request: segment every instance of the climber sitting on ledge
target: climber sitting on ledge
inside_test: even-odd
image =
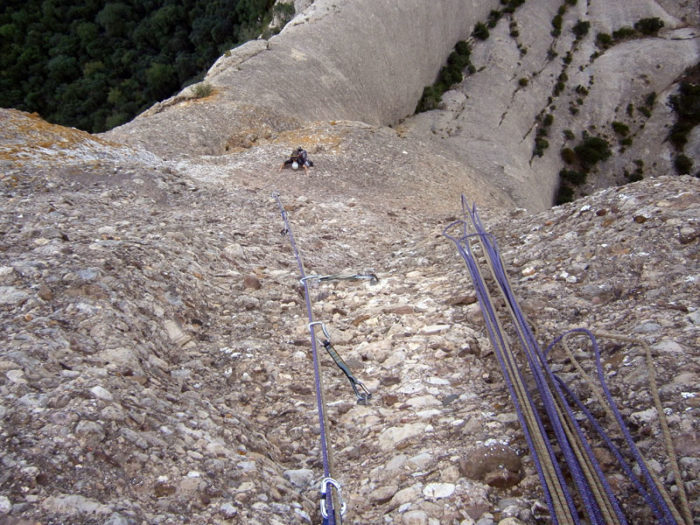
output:
[[[295,151],[293,151],[289,159],[284,162],[280,168],[280,171],[287,166],[291,166],[292,169],[297,170],[301,165],[308,174],[308,168],[313,166],[313,162],[308,159],[308,153],[302,147],[298,147]]]

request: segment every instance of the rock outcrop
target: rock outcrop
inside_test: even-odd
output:
[[[643,176],[673,172],[674,152],[666,136],[675,118],[667,103],[684,71],[700,60],[700,39],[696,11],[690,2],[669,5],[647,0],[620,5],[614,2],[577,2],[574,6],[559,0],[528,2],[496,22],[486,42],[470,37],[474,24],[485,21],[490,12],[503,7],[500,2],[467,2],[452,0],[401,2],[362,0],[341,3],[319,0],[294,18],[280,34],[270,39],[250,42],[221,57],[204,80],[213,88],[213,94],[203,99],[193,98],[193,87],[156,106],[129,123],[106,134],[109,138],[141,146],[166,158],[203,154],[219,155],[279,139],[280,135],[318,121],[344,120],[378,126],[393,126],[399,131],[396,148],[407,149],[403,139],[410,138],[422,144],[410,146],[434,156],[424,164],[431,167],[455,162],[480,175],[493,189],[531,211],[551,206],[563,163],[559,153],[562,148],[575,146],[584,133],[603,136],[616,151],[612,159],[588,180],[584,193],[625,181],[624,174],[641,169]],[[474,70],[455,89],[464,96],[463,102],[411,117],[425,85],[432,84],[456,41],[467,39],[471,44]],[[604,50],[596,44],[597,35],[633,27],[640,19],[657,17],[665,26],[654,36],[625,37]],[[620,122],[629,128],[624,146],[610,124]],[[552,36],[552,21],[563,8],[560,35]],[[686,154],[695,160],[699,157],[697,139],[688,143]],[[587,33],[577,37],[572,28],[580,21],[590,23]],[[535,155],[535,139],[545,139],[549,147]],[[546,114],[553,118],[552,124],[543,125]],[[646,102],[651,93],[655,102]]]
[[[553,187],[530,174],[555,158],[534,158],[512,139],[529,123],[555,69],[551,63],[507,104],[513,86],[495,79],[519,74],[502,52],[512,44],[497,23],[489,43],[473,43],[474,64],[493,65],[469,77],[443,100],[443,108],[387,127],[402,116],[457,39],[467,36],[474,21],[450,16],[485,16],[494,5],[462,2],[402,3],[378,2],[315,2],[275,39],[247,44],[213,66],[208,79],[215,92],[199,100],[186,91],[102,137],[48,124],[34,115],[0,109],[0,327],[0,523],[146,524],[319,524],[318,490],[322,472],[307,316],[297,267],[273,193],[280,191],[307,274],[375,272],[380,282],[329,281],[310,287],[314,318],[325,322],[336,350],[373,395],[369,405],[357,405],[349,384],[327,355],[321,355],[334,469],[349,509],[344,523],[518,525],[547,520],[539,481],[490,344],[463,262],[441,232],[460,212],[459,194],[474,202],[500,246],[518,298],[543,346],[566,329],[582,326],[642,340],[651,346],[661,397],[679,459],[681,480],[674,479],[647,385],[646,363],[640,347],[602,338],[603,365],[611,390],[649,465],[679,504],[675,483],[683,482],[693,515],[700,515],[698,421],[700,322],[698,305],[699,179],[672,175],[659,159],[653,175],[631,185],[610,187],[573,203],[533,213],[522,207],[544,208]],[[438,28],[421,27],[434,47],[420,51],[415,71],[369,69],[386,80],[346,76],[349,85],[310,113],[298,110],[311,101],[297,87],[321,95],[356,67],[355,55],[379,48],[375,41],[359,41],[359,6],[373,35],[379,26],[399,44],[410,40],[397,21],[416,12]],[[684,2],[637,2],[607,7],[608,28],[646,15],[663,16],[669,30],[650,45],[676,50],[690,46],[696,18]],[[654,520],[601,444],[594,440],[595,451],[633,524]],[[568,75],[596,75],[585,104],[612,91],[606,60],[617,65],[636,43],[631,40]],[[296,48],[326,81],[288,86],[267,65],[284,68]],[[547,26],[556,4],[528,2],[516,12],[520,28]],[[582,376],[562,354],[553,353],[553,367],[597,411]],[[277,169],[291,147],[306,146],[316,165],[309,173]],[[668,85],[649,73],[653,89],[671,91],[675,73],[697,48],[662,62]],[[661,154],[651,143],[666,121],[656,109],[635,140]],[[574,349],[587,373],[595,366],[583,344]],[[595,12],[603,4],[578,2],[576,17]],[[592,105],[584,121],[569,124],[577,133],[594,122]],[[405,75],[394,101],[387,77]],[[480,104],[474,86],[499,100]],[[336,21],[346,19],[358,42],[352,41]],[[634,78],[617,91],[637,93]],[[497,108],[507,112],[500,127],[494,123]]]

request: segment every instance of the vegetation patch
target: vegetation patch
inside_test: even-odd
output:
[[[202,82],[193,87],[193,92],[194,98],[200,99],[201,98],[205,98],[209,96],[213,93],[213,88],[210,83]]]
[[[664,27],[664,22],[657,17],[640,19],[636,22],[633,27],[625,26],[613,31],[612,35],[605,33],[598,33],[596,36],[596,43],[599,48],[606,49],[620,42],[633,38],[637,38],[641,36],[651,36],[656,34],[660,29]]]
[[[611,125],[616,134],[620,135],[622,137],[626,137],[629,133],[629,126],[621,122],[617,121],[612,121]]]
[[[688,136],[694,127],[700,124],[700,64],[688,70],[680,84],[677,94],[672,95],[668,100],[676,115],[676,121],[671,128],[668,138],[678,154],[674,161],[674,167],[679,174],[689,174],[693,166],[693,160],[683,154],[683,150],[688,140]],[[695,176],[700,176],[700,172],[696,172]]]
[[[555,198],[555,205],[560,205],[569,202],[573,201],[574,191],[572,187],[560,181],[560,185],[557,191]]]
[[[554,119],[553,115],[551,113],[539,118],[541,121],[536,134],[533,155],[540,157],[542,157],[544,152],[549,146],[549,142],[546,137],[549,135],[549,131]]]
[[[677,118],[676,122],[672,127],[669,136],[671,143],[678,149],[682,149],[687,142],[690,131],[700,123],[700,85],[692,83],[688,81],[682,81],[678,93],[671,96],[669,100],[671,106],[674,110]]]
[[[681,153],[675,157],[674,162],[674,167],[678,174],[690,174],[693,167],[693,160],[684,154]]]
[[[634,28],[639,32],[644,35],[655,35],[658,31],[664,27],[664,22],[657,17],[647,18],[641,19],[635,23]]]
[[[482,22],[478,22],[474,27],[471,35],[478,39],[483,41],[488,39],[490,35],[487,25]]]
[[[584,138],[578,145],[573,148],[578,162],[582,170],[588,172],[597,163],[608,159],[612,154],[609,143],[604,138],[597,136],[591,136],[584,132]]]
[[[453,52],[448,56],[447,63],[440,71],[437,80],[433,85],[425,87],[422,96],[417,105],[416,109],[416,113],[432,110],[437,108],[442,96],[451,86],[460,82],[463,80],[463,70],[467,69],[471,74],[476,70],[470,60],[471,53],[471,49],[468,43],[464,41],[459,41],[455,46]]]
[[[579,20],[573,27],[572,30],[575,35],[577,40],[582,38],[589,33],[590,25],[590,21],[583,21]]]
[[[636,182],[644,179],[643,175],[644,163],[642,159],[636,159],[634,162],[636,166],[633,172],[629,172],[625,169],[624,176],[628,182]]]
[[[517,7],[519,7],[525,3],[525,0],[501,0],[501,4],[505,6],[502,11],[509,14],[514,12]]]
[[[216,2],[197,0],[138,2],[68,2],[60,0],[26,0],[22,2],[6,2],[0,12],[0,107],[11,107],[39,114],[48,121],[93,132],[101,132],[127,121],[156,102],[167,98],[184,87],[199,80],[212,63],[228,49],[257,36],[271,19],[274,0],[224,0]]]
[[[494,28],[503,15],[503,12],[499,10],[491,10],[488,16],[488,19],[487,24],[488,28]]]

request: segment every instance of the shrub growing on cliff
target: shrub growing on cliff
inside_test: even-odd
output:
[[[634,24],[634,28],[641,33],[645,35],[652,35],[657,33],[660,29],[664,27],[664,22],[657,17],[647,18],[641,19]]]
[[[691,172],[693,165],[693,161],[688,157],[684,154],[680,153],[682,154],[677,155],[674,161],[674,167],[678,174],[688,174]]]
[[[544,152],[549,146],[549,142],[544,137],[540,136],[535,139],[535,143],[534,154],[539,157],[542,157]]]
[[[625,124],[621,122],[617,121],[612,121],[611,125],[614,131],[619,135],[623,136],[623,137],[628,135],[629,133],[629,127]]]
[[[561,157],[563,161],[567,164],[573,164],[576,160],[576,154],[573,149],[569,148],[563,148],[560,152]]]
[[[580,20],[573,26],[572,30],[577,38],[575,39],[580,39],[584,37],[588,32],[590,28],[590,22]]]
[[[563,18],[561,14],[558,14],[552,19],[551,23],[553,30],[551,31],[551,35],[555,37],[559,36],[561,33]]]
[[[579,171],[566,169],[562,169],[559,173],[561,179],[574,185],[581,185],[585,183],[587,179],[587,173]]]
[[[496,10],[491,10],[488,16],[488,23],[487,23],[489,28],[494,28],[497,24],[497,23],[503,15],[502,11]]]
[[[573,189],[569,186],[560,182],[560,185],[557,192],[555,199],[555,205],[560,205],[569,202],[573,201]]]
[[[469,45],[466,41],[458,41],[456,45],[455,46],[455,52],[462,56],[469,57],[471,53],[471,49]]]
[[[436,108],[440,101],[442,93],[437,93],[433,86],[426,86],[416,108],[416,113],[428,111],[432,110]]]
[[[670,97],[669,101],[676,114],[676,123],[672,126],[669,138],[672,143],[677,149],[681,149],[687,142],[688,136],[692,129],[700,123],[700,85],[686,80],[681,83],[678,93]],[[700,67],[696,66],[691,70],[690,75],[700,75]]]
[[[632,28],[627,26],[623,26],[617,30],[613,31],[612,35],[613,39],[617,41],[632,37],[636,35],[636,31]]]
[[[470,60],[471,49],[468,43],[464,41],[458,41],[455,46],[453,52],[448,56],[447,65],[442,67],[435,83],[431,86],[425,86],[422,96],[417,105],[415,112],[417,113],[436,109],[441,99],[443,93],[449,89],[453,84],[461,82],[463,78],[462,70],[466,67],[470,73],[474,73],[475,69]]]
[[[193,89],[193,94],[195,98],[203,98],[207,97],[213,93],[213,89],[210,83],[203,82],[196,85]]]
[[[482,22],[478,22],[474,27],[472,34],[475,38],[482,40],[488,39],[490,35],[489,31],[486,25]]]
[[[602,49],[606,49],[613,44],[613,39],[611,35],[606,33],[598,33],[596,36],[596,45]]]
[[[501,4],[505,6],[503,10],[504,13],[513,13],[516,8],[524,4],[526,0],[501,0]]]
[[[592,166],[601,161],[608,159],[612,155],[609,144],[604,138],[593,136],[587,136],[580,144],[574,147],[574,151],[580,164],[584,171],[588,171]]]

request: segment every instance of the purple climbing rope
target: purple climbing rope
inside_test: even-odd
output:
[[[309,290],[302,260],[297,248],[291,228],[288,220],[287,213],[283,206],[278,193],[272,194],[277,201],[285,226],[284,232],[288,236],[294,255],[296,259],[304,288],[304,292],[308,316],[314,372],[317,409],[319,418],[320,436],[324,477],[324,484],[327,479],[332,480],[330,469],[327,436],[325,424],[324,404],[322,394],[320,368],[315,336],[314,331],[314,323]],[[327,515],[323,521],[324,525],[336,525],[335,513],[333,509],[333,500],[331,490],[325,490],[325,483],[322,489],[322,495],[325,499],[325,507]]]
[[[519,367],[509,368],[508,363],[514,362],[514,358],[506,353],[505,336],[501,333],[495,310],[489,298],[487,286],[482,277],[470,242],[474,237],[478,238],[492,269],[494,279],[508,304],[530,374],[536,385],[541,405],[582,503],[591,524],[602,525],[606,523],[604,513],[595,496],[595,490],[584,472],[584,467],[576,453],[575,447],[565,431],[557,407],[565,412],[575,437],[583,448],[586,463],[592,468],[618,521],[624,525],[628,522],[565,396],[570,395],[578,407],[583,409],[582,404],[552,371],[545,359],[550,350],[563,336],[554,341],[546,352],[542,352],[513,293],[495,241],[485,230],[474,206],[470,209],[462,195],[463,219],[447,226],[442,234],[455,244],[469,271],[484,318],[487,330],[505,379],[542,485],[553,522],[558,523],[557,514],[551,490],[544,474],[543,459],[534,445],[533,431],[539,433],[556,474],[557,480],[566,501],[571,518],[576,523],[580,523],[571,492],[554,453],[554,446],[547,435],[534,401],[526,391],[524,400],[516,396],[515,381],[523,382],[523,370]],[[628,465],[623,462],[620,452],[613,446],[611,450],[645,500],[649,504],[660,523],[669,524],[677,523],[655,484],[634,444],[605,383],[597,344],[591,332],[581,329],[577,330],[591,337],[599,378],[607,400],[611,407],[648,486],[647,491],[634,476]],[[523,411],[524,403],[529,404],[537,427],[528,424]],[[608,446],[613,444],[597,422],[591,422]],[[457,236],[447,233],[458,224],[462,227],[461,235]],[[469,233],[469,222],[476,233]],[[592,418],[589,411],[584,410],[585,414]]]
[[[640,470],[649,490],[643,486],[623,459],[619,451],[591,413],[559,377],[555,376],[558,384],[562,386],[586,416],[596,431],[606,443],[621,465],[627,476],[633,483],[654,513],[660,524],[669,525],[677,523],[670,508],[661,494],[648,469],[614,400],[609,390],[602,367],[600,349],[594,334],[585,328],[578,328],[569,331],[557,337],[547,348],[544,354],[545,358],[558,343],[568,335],[574,333],[580,333],[589,338],[593,349],[597,376],[603,391],[606,400],[611,409],[622,432],[626,443]]]

